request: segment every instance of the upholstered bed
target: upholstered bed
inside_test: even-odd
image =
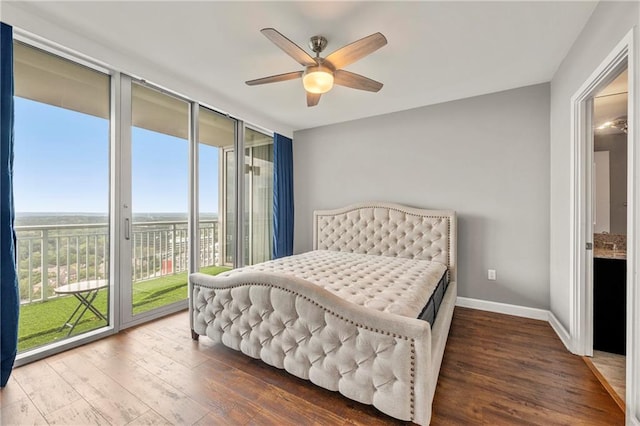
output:
[[[393,417],[422,424],[430,424],[432,402],[456,299],[456,217],[453,211],[417,209],[390,203],[366,203],[328,211],[315,211],[313,227],[313,251],[235,270],[216,276],[190,274],[190,318],[193,338],[203,335],[327,389],[338,391],[348,398],[373,406]]]

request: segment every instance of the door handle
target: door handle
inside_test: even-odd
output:
[[[125,238],[126,240],[130,240],[130,222],[129,218],[126,218],[125,221],[125,226],[124,230]]]

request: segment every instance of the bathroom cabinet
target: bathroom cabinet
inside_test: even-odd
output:
[[[593,348],[597,350],[624,355],[626,347],[626,260],[605,258],[594,258],[594,276],[593,280],[594,286],[593,298],[594,302],[594,331]]]

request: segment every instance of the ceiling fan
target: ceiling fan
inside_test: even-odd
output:
[[[322,94],[328,92],[335,84],[356,89],[373,92],[377,92],[383,87],[381,83],[358,74],[343,70],[344,67],[372,53],[387,44],[386,37],[378,32],[358,40],[335,51],[324,58],[319,56],[327,44],[327,39],[322,36],[314,36],[310,38],[309,46],[316,56],[312,57],[300,47],[273,28],[263,28],[261,33],[299,63],[305,67],[304,71],[292,72],[246,81],[246,84],[250,86],[302,78],[307,97],[307,105],[311,107],[317,105]]]

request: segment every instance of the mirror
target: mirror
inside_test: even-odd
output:
[[[628,72],[626,69],[594,97],[593,112],[594,136],[594,160],[595,208],[594,233],[607,233],[617,235],[626,235],[627,231],[627,116],[628,90]]]

